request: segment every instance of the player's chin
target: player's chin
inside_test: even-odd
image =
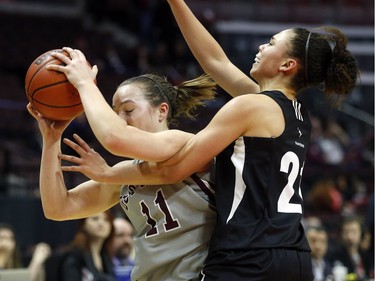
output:
[[[250,76],[253,80],[257,81],[257,75],[258,77],[257,73],[258,74],[257,68],[258,68],[256,63],[254,63],[250,71]]]

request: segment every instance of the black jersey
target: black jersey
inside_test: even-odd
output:
[[[306,154],[310,139],[311,126],[308,113],[299,101],[292,101],[288,99],[279,91],[268,91],[259,93],[270,97],[278,103],[283,112],[285,120],[285,129],[279,137],[272,138],[250,137],[243,136],[238,139],[217,156],[216,167],[216,203],[218,215],[218,221],[211,240],[210,254],[219,251],[244,251],[268,248],[285,248],[306,251],[310,250],[301,222],[303,210],[303,200],[300,185]]]

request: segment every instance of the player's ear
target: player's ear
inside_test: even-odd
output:
[[[298,64],[296,60],[291,58],[289,58],[284,61],[283,62],[279,68],[280,71],[286,74],[296,73],[298,69]]]
[[[168,116],[169,110],[169,105],[166,103],[164,102],[159,105],[159,122],[161,122],[165,120]]]

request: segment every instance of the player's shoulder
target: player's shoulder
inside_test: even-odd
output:
[[[239,96],[234,98],[227,103],[230,108],[239,113],[243,112],[244,113],[257,113],[272,112],[278,109],[280,109],[280,105],[272,98],[268,96],[261,93],[257,93],[255,94],[248,94]]]

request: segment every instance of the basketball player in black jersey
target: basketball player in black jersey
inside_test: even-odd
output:
[[[324,34],[297,28],[288,29],[274,35],[269,42],[260,46],[250,72],[252,79],[231,63],[219,45],[194,16],[183,0],[168,0],[170,6],[185,39],[201,66],[220,86],[233,96],[242,95],[234,98],[221,108],[206,128],[194,136],[175,130],[154,134],[137,131],[123,123],[116,127],[117,120],[112,116],[93,80],[93,71],[84,64],[85,56],[78,50],[67,49],[72,59],[56,56],[65,62],[67,66],[51,66],[54,70],[63,71],[79,91],[90,125],[99,141],[110,151],[114,149],[105,134],[109,133],[108,124],[112,124],[122,135],[128,136],[127,146],[118,154],[159,163],[143,162],[136,167],[124,167],[121,173],[128,182],[136,184],[149,184],[177,182],[205,166],[212,158],[216,157],[216,186],[217,223],[211,239],[209,254],[200,281],[257,280],[273,280],[304,281],[313,280],[310,251],[301,223],[303,212],[303,192],[300,185],[310,136],[310,123],[308,113],[297,97],[301,90],[309,87],[323,85],[326,96],[344,98],[355,87],[359,71],[356,61],[346,47],[347,39],[337,28],[324,28]]]

